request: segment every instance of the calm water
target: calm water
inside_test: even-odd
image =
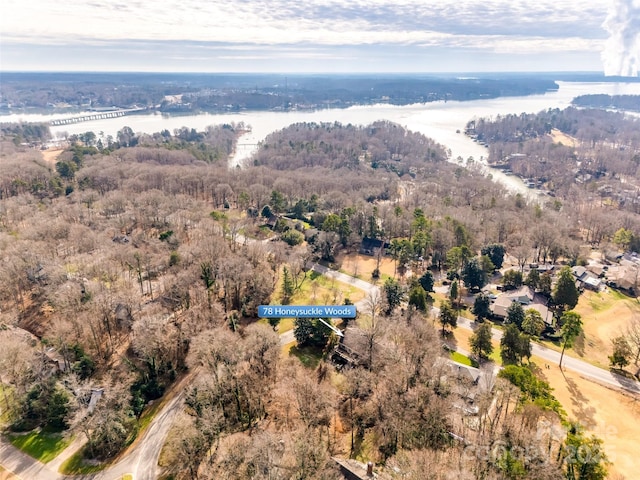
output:
[[[208,126],[234,122],[243,122],[251,127],[252,131],[240,137],[237,152],[230,161],[231,167],[240,164],[256,150],[257,144],[269,134],[297,122],[339,122],[344,124],[367,125],[378,120],[388,120],[399,124],[411,130],[423,133],[449,149],[451,161],[456,161],[460,158],[464,161],[471,157],[479,162],[485,160],[489,151],[456,130],[463,131],[467,122],[473,118],[490,117],[512,113],[534,113],[551,108],[566,108],[577,95],[601,93],[612,95],[631,94],[640,95],[640,83],[587,83],[559,82],[559,91],[538,95],[480,100],[464,102],[453,101],[399,106],[385,105],[357,106],[346,109],[329,109],[313,111],[273,112],[245,112],[234,114],[206,114],[166,117],[159,114],[121,117],[55,127],[51,127],[52,134],[60,137],[92,131],[101,136],[111,135],[115,138],[118,130],[128,126],[138,133],[153,133],[166,129],[170,131],[184,126],[201,130]],[[535,197],[535,193],[526,188],[518,178],[505,175],[501,172],[491,169],[493,177],[513,190]],[[0,117],[0,121],[50,121],[63,115],[9,115]]]

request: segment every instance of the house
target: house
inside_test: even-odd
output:
[[[549,273],[550,273],[554,270],[555,266],[556,265],[550,264],[540,264],[536,266],[536,268],[540,274]]]
[[[385,472],[381,471],[377,472],[374,471],[374,466],[372,462],[365,464],[354,459],[341,459],[336,457],[332,457],[333,461],[338,465],[340,472],[345,480],[369,480],[373,479],[386,480],[391,480],[392,477]]]
[[[381,247],[385,250],[384,254],[389,247],[390,249],[390,244],[379,239],[364,237],[361,243],[359,253],[366,255],[375,256]]]
[[[530,287],[524,286],[517,290],[500,294],[490,306],[490,310],[494,318],[502,320],[506,318],[508,309],[514,301],[521,304],[525,310],[533,309],[539,312],[545,322],[548,323],[549,314],[549,310],[546,304],[548,300],[539,294],[537,296]]]
[[[599,278],[601,278],[605,276],[609,266],[603,265],[600,263],[590,263],[586,268],[590,273]]]
[[[103,395],[104,393],[104,389],[102,388],[92,388],[91,391],[91,396],[89,402],[88,408],[88,412],[91,413],[93,412],[98,402]]]
[[[587,271],[586,267],[582,266],[575,266],[573,267],[572,268],[572,272],[574,276],[578,281],[582,281],[586,277],[587,273]]]
[[[626,265],[613,265],[608,267],[607,274],[606,273],[607,284],[613,288],[619,289],[633,295],[635,292],[636,285],[639,277],[639,268]]]
[[[597,292],[601,288],[602,282],[584,266],[576,266],[572,267],[572,271],[573,275],[576,279],[578,284],[583,288],[589,289]]]
[[[264,225],[265,225],[271,229],[275,229],[276,224],[278,221],[280,217],[272,214],[266,218]]]
[[[477,385],[481,374],[480,370],[477,368],[469,366],[456,363],[450,363],[449,367],[453,376],[459,380],[468,384]]]
[[[511,304],[515,301],[519,302],[523,307],[528,306],[533,302],[535,294],[531,288],[525,286],[508,293],[503,293],[497,296],[490,306],[490,310],[493,316],[500,319],[503,319],[507,317],[507,311]]]
[[[339,368],[347,366],[350,367],[366,365],[367,361],[367,345],[368,341],[366,335],[359,327],[349,325],[343,332],[343,335],[330,356],[331,361]]]
[[[45,364],[50,368],[50,374],[55,375],[61,372],[66,372],[68,364],[64,357],[53,347],[49,347],[43,351],[44,359]]]

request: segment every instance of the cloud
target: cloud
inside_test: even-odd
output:
[[[573,0],[440,0],[429,4],[420,0],[355,0],[347,2],[335,0],[316,0],[311,3],[286,0],[215,0],[207,2],[200,0],[161,0],[151,3],[139,0],[107,2],[75,0],[56,2],[49,0],[2,0],[0,26],[3,45],[17,46],[90,46],[121,45],[138,42],[174,43],[191,42],[201,48],[222,49],[236,46],[271,47],[271,53],[263,51],[264,56],[287,55],[291,58],[304,54],[306,46],[312,45],[330,56],[329,49],[361,48],[370,53],[368,46],[411,47],[416,53],[434,48],[460,48],[510,54],[580,51],[584,53],[600,50],[607,35],[601,25],[608,8],[599,0],[587,0],[578,4]]]

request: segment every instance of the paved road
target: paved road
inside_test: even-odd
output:
[[[154,480],[159,476],[158,462],[161,450],[167,435],[175,417],[182,407],[183,401],[183,390],[173,397],[155,417],[143,436],[136,441],[136,445],[122,460],[106,470],[97,474],[84,478],[95,480],[113,480],[120,479],[125,473],[132,473],[134,480]]]
[[[182,406],[183,396],[182,388],[188,377],[178,386],[179,392],[156,416],[144,434],[122,460],[106,470],[97,474],[78,478],[96,480],[118,480],[126,473],[132,473],[135,479],[151,480],[157,478],[157,464],[161,449],[174,418]],[[20,451],[0,438],[0,465],[17,474],[25,480],[57,480],[66,478]],[[563,359],[563,366],[574,371],[587,378],[605,385],[623,389],[638,394],[640,390],[639,383],[594,366],[581,360],[565,355]],[[314,263],[312,270],[340,281],[354,286],[372,295],[380,291],[379,287],[371,283]],[[559,363],[560,353],[533,342],[532,353],[551,363]],[[475,330],[477,324],[465,318],[459,317],[457,326],[471,330]],[[293,332],[289,331],[281,335],[280,344],[286,344],[294,341]],[[503,332],[495,327],[492,332],[493,338],[499,341]],[[366,299],[356,304],[358,308],[365,309]],[[433,309],[436,314],[438,309]]]
[[[156,415],[142,436],[136,440],[135,445],[120,461],[103,471],[95,474],[83,476],[64,476],[57,472],[57,466],[55,461],[45,465],[20,451],[4,440],[0,438],[0,464],[24,480],[60,480],[64,479],[85,480],[120,480],[124,474],[129,473],[133,475],[134,480],[155,480],[158,476],[158,461],[161,450],[169,430],[176,415],[182,406],[184,387],[192,376],[187,376],[176,388],[180,390]]]
[[[565,354],[563,361],[563,367],[574,371],[586,378],[611,387],[623,389],[640,395],[640,385],[637,381],[629,379],[576,358]],[[355,278],[321,265],[316,264],[311,268],[315,271],[352,285],[368,293],[379,291],[378,287],[364,280]],[[532,343],[532,354],[554,364],[558,364],[560,359],[560,353],[537,343]],[[477,327],[476,323],[463,317],[458,317],[458,326],[470,330],[475,330]],[[502,332],[499,328],[492,328],[492,337],[498,341],[502,338]],[[360,309],[364,306],[362,301],[357,304]],[[434,314],[439,313],[438,309],[434,308]]]
[[[563,361],[563,367],[574,371],[586,378],[611,387],[623,389],[633,393],[640,394],[640,384],[636,381],[611,372],[574,357],[565,354]],[[321,265],[316,264],[311,268],[315,271],[352,285],[368,293],[379,291],[378,287],[364,280],[355,278],[340,272],[333,270]],[[554,364],[558,364],[560,359],[560,353],[535,342],[532,345],[532,354]],[[477,327],[476,323],[463,317],[458,317],[458,326],[470,330],[475,330]],[[502,330],[493,327],[491,336],[498,341],[502,338]],[[362,308],[364,302],[359,302],[357,307]],[[438,309],[434,308],[434,313],[438,314]]]
[[[623,389],[636,394],[640,394],[640,383],[609,371],[595,366],[589,363],[566,354],[566,351],[562,363],[563,369],[566,368],[574,371],[588,379],[602,384],[606,386]],[[532,354],[539,357],[552,364],[559,364],[560,357],[560,353],[541,344],[532,342]],[[458,317],[458,326],[472,331],[476,329],[478,325],[474,322],[464,317]],[[502,330],[493,327],[492,332],[492,338],[498,342],[502,337]],[[438,309],[434,308],[434,311],[437,315]]]
[[[58,473],[51,470],[44,464],[23,453],[14,447],[4,439],[0,438],[0,464],[5,468],[25,480],[56,480],[61,477]]]
[[[366,281],[351,276],[316,263],[317,264],[312,265],[311,270],[337,280],[354,286],[364,291],[368,294],[372,294],[380,291],[378,286]]]

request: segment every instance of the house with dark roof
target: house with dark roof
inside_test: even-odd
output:
[[[359,253],[372,256],[376,255],[380,248],[384,249],[383,255],[387,253],[386,252],[390,247],[389,243],[379,239],[364,237],[361,243]]]

